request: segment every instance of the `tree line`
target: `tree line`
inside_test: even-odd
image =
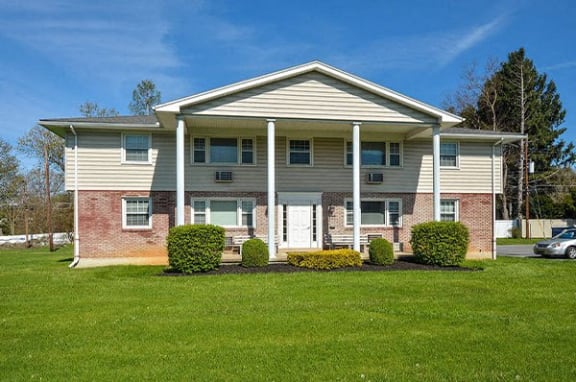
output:
[[[64,191],[64,153],[65,143],[64,139],[37,125],[18,140],[18,146],[14,147],[0,137],[0,235],[26,234],[29,245],[28,233],[48,233],[50,249],[54,249],[52,232],[73,232],[73,194]],[[143,80],[137,85],[132,94],[132,100],[129,105],[129,110],[135,115],[150,115],[153,111],[153,107],[161,102],[161,94],[151,80]],[[102,107],[96,103],[87,101],[78,108],[83,117],[111,117],[120,115],[115,109]],[[25,155],[36,160],[37,165],[30,169],[21,168],[17,154]]]

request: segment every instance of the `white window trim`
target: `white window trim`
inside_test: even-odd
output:
[[[147,230],[152,229],[153,212],[152,199],[153,198],[147,197],[129,196],[122,197],[122,228],[125,230],[141,230],[145,229]],[[127,200],[148,200],[148,206],[149,224],[142,226],[132,226],[127,224]]]
[[[314,140],[313,138],[295,137],[286,137],[286,165],[290,167],[313,167],[314,163]],[[290,141],[293,141],[291,140],[296,140],[309,141],[310,145],[310,163],[308,164],[291,164],[290,161]]]
[[[121,135],[121,148],[122,154],[121,163],[124,164],[149,165],[152,164],[152,133],[129,133],[123,132]],[[148,161],[135,161],[126,159],[126,153],[125,140],[127,136],[148,136]]]
[[[459,169],[460,167],[460,143],[457,141],[445,141],[441,143],[440,147],[441,146],[444,144],[455,144],[456,146],[456,161],[455,166],[448,166],[440,164],[441,169]],[[441,152],[440,155],[441,157]],[[440,148],[441,151],[441,147]]]
[[[388,227],[386,228],[395,227],[402,227],[403,223],[403,208],[402,199],[396,198],[361,198],[361,203],[364,202],[376,201],[377,202],[385,202],[385,225],[373,224],[361,224],[361,227]],[[399,225],[390,225],[390,214],[389,203],[392,202],[399,202]],[[347,218],[348,211],[347,208],[347,204],[353,202],[352,198],[346,198],[344,201],[344,227],[353,227],[353,225],[347,223]]]
[[[447,199],[441,199],[441,203],[444,202],[453,202],[454,204],[454,214],[455,220],[453,221],[457,222],[460,221],[460,203],[459,199],[449,198],[445,198]]]
[[[211,224],[211,211],[210,207],[211,201],[236,201],[237,207],[237,225],[225,225],[221,227],[226,228],[256,228],[256,198],[249,197],[247,198],[221,197],[195,197],[191,199],[191,224],[195,224],[194,219],[195,214],[194,205],[194,201],[201,201],[205,202],[205,224]],[[242,219],[243,215],[242,204],[243,201],[248,201],[252,202],[252,225],[250,226],[242,225]]]
[[[257,142],[256,137],[248,136],[217,136],[213,137],[201,136],[192,136],[190,139],[190,164],[197,166],[257,166]],[[237,158],[236,162],[210,162],[211,138],[215,138],[236,139],[237,143]],[[253,140],[253,163],[242,163],[242,141],[247,139]],[[194,162],[194,140],[199,138],[204,139],[205,141],[205,162]]]
[[[361,164],[361,168],[388,168],[393,169],[402,168],[404,163],[403,159],[404,155],[403,142],[395,140],[387,141],[380,140],[376,139],[366,139],[360,141],[360,151],[361,151],[362,142],[381,142],[385,143],[386,147],[386,165],[365,165]],[[398,143],[400,148],[400,164],[395,166],[390,165],[390,143]],[[344,140],[344,166],[348,168],[352,168],[352,164],[347,164],[348,144],[349,142],[352,146],[352,141],[348,140]],[[360,159],[362,153],[360,152]]]

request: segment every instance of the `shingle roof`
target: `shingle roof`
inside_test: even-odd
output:
[[[142,116],[124,116],[102,117],[78,117],[68,118],[46,119],[41,119],[40,122],[56,122],[79,123],[91,123],[114,124],[130,124],[155,125],[158,121],[155,115],[146,115]]]

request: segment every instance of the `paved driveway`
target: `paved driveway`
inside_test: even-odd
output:
[[[532,249],[533,245],[497,245],[497,255],[500,256],[528,257],[540,257],[533,254]]]

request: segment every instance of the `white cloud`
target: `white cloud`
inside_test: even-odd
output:
[[[567,61],[569,62],[564,62],[550,65],[543,67],[542,70],[547,71],[552,71],[576,68],[576,61]]]
[[[482,43],[498,32],[504,23],[504,17],[499,17],[489,22],[466,30],[456,29],[429,33],[424,35],[398,36],[376,40],[370,44],[361,46],[351,54],[333,55],[330,58],[334,65],[351,68],[356,71],[374,71],[398,69],[419,70],[426,68],[433,69],[442,68],[448,65],[467,51]],[[354,57],[353,61],[349,57]]]
[[[103,81],[112,83],[125,82],[134,83],[143,78],[150,77],[152,73],[162,73],[182,65],[173,47],[168,44],[165,39],[170,30],[169,24],[160,17],[155,17],[157,4],[153,2],[135,2],[107,5],[100,3],[68,2],[63,0],[46,7],[43,1],[30,1],[20,8],[12,7],[13,3],[8,3],[7,11],[0,16],[0,34],[39,53],[47,60],[65,68],[84,80]]]

